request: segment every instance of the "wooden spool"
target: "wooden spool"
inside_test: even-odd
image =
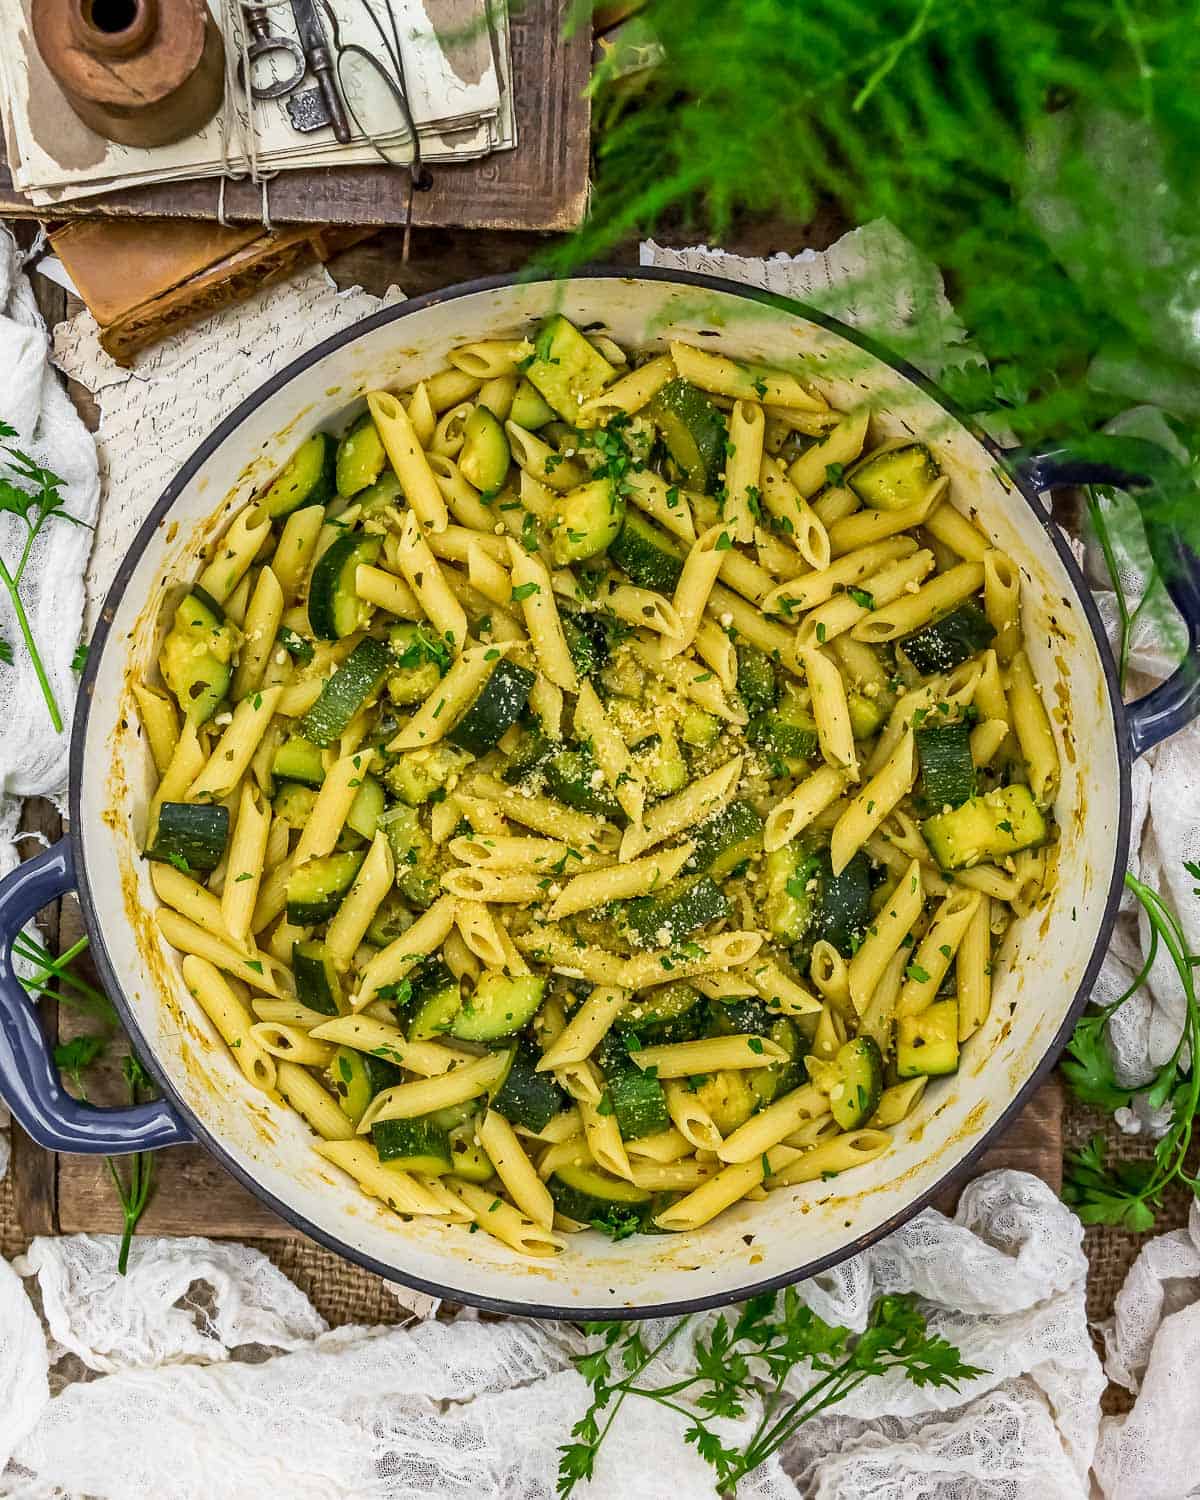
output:
[[[137,148],[169,144],[201,129],[219,109],[224,89],[224,46],[203,0],[33,0],[32,21],[37,48],[76,114],[94,131],[111,140]]]

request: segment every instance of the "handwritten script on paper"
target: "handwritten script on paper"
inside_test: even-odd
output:
[[[340,294],[323,268],[314,268],[288,282],[267,289],[240,306],[220,312],[139,355],[132,369],[117,364],[100,347],[98,325],[87,311],[57,326],[52,337],[55,363],[94,394],[102,415],[96,437],[100,460],[102,494],[96,537],[86,577],[85,636],[93,630],[105,595],[120,562],[143,520],[178,469],[219,422],[267,379],[324,338],[402,297],[394,287],[382,300],[356,287]]]

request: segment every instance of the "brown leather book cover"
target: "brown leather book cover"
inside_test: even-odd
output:
[[[101,329],[100,344],[118,363],[129,363],[138,351],[214,311],[248,297],[268,283],[286,278],[307,263],[324,259],[369,236],[372,230],[340,226],[321,226],[264,232],[260,229],[225,227],[201,221],[80,221],[52,228],[49,239]]]

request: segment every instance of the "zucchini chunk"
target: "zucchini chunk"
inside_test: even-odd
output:
[[[737,667],[737,689],[748,712],[755,716],[768,713],[775,707],[778,689],[773,665],[767,654],[758,648],[747,644],[738,644],[736,649]]]
[[[281,626],[278,632],[278,643],[296,661],[302,665],[306,665],[312,661],[315,653],[313,644],[288,626]]]
[[[462,1041],[493,1041],[520,1031],[533,1017],[541,1006],[545,985],[544,978],[531,975],[510,975],[489,969],[481,974],[473,993],[465,999],[450,1028],[451,1034]]]
[[[437,797],[452,779],[459,774],[470,761],[470,754],[449,743],[442,742],[428,747],[404,753],[384,771],[384,778],[389,788],[410,807],[416,807]]]
[[[378,820],[385,807],[385,798],[383,786],[377,778],[365,773],[346,818],[346,827],[369,842],[373,839],[378,828]]]
[[[591,756],[583,750],[561,750],[545,762],[544,770],[548,788],[558,800],[575,809],[612,819],[619,819],[622,815],[622,809],[604,783]]]
[[[391,653],[381,641],[367,636],[357,644],[346,659],[325,683],[319,696],[300,722],[299,727],[303,736],[325,749],[338,740],[352,719],[381,688],[393,664]]]
[[[623,1011],[614,1028],[614,1034],[633,1033],[643,1045],[656,1045],[695,1040],[707,1033],[710,1020],[710,1004],[691,986],[680,980],[644,994],[644,998],[633,1003]]]
[[[930,809],[956,808],[974,796],[976,777],[970,746],[970,728],[965,722],[921,727],[916,732],[915,737],[920,766],[924,800]]]
[[[800,1036],[794,1023],[786,1017],[778,1017],[772,1021],[768,1035],[770,1040],[788,1054],[788,1061],[771,1064],[748,1072],[748,1083],[760,1105],[765,1106],[806,1081],[807,1071],[801,1052]]]
[[[404,622],[389,627],[388,637],[396,664],[387,681],[387,694],[397,706],[407,706],[422,702],[435,690],[451,659],[448,647],[424,625]]]
[[[735,800],[689,832],[695,847],[686,867],[689,871],[706,872],[715,879],[719,879],[753,856],[762,846],[764,824],[762,818],[750,803]]]
[[[765,751],[773,763],[773,774],[801,775],[819,746],[815,720],[796,696],[785,693],[774,710],[756,715],[751,719],[746,732],[748,740]]]
[[[672,594],[682,573],[684,552],[675,539],[632,506],[627,506],[619,532],[608,546],[608,557],[639,586],[666,594]]]
[[[1047,822],[1026,785],[1016,783],[969,799],[949,812],[936,814],[923,823],[921,831],[942,870],[966,869],[984,860],[995,861],[1024,849],[1038,846],[1047,840]]]
[[[518,385],[513,398],[509,413],[510,420],[520,427],[528,431],[536,431],[555,419],[555,413],[527,378],[523,377]]]
[[[447,739],[462,749],[476,755],[482,755],[494,747],[523,712],[536,679],[535,674],[526,668],[505,658],[501,658],[459,721],[447,733]]]
[[[634,945],[644,947],[669,947],[701,928],[730,915],[730,906],[719,886],[707,875],[700,875],[679,883],[657,895],[639,897],[622,904],[619,920],[625,934]]]
[[[714,716],[694,706],[685,707],[680,723],[680,735],[686,745],[696,749],[708,748],[716,742],[720,732],[720,721]]]
[[[606,477],[591,481],[562,495],[556,505],[550,522],[552,559],[562,567],[606,552],[621,528],[625,512],[625,500],[619,495],[612,479]]]
[[[464,424],[464,441],[458,457],[459,467],[464,477],[479,490],[484,501],[494,497],[503,487],[511,461],[511,451],[509,441],[502,424],[486,405],[476,404]]]
[[[553,1172],[547,1184],[557,1210],[567,1218],[587,1224],[617,1239],[650,1227],[652,1196],[650,1192],[593,1166],[562,1165]]]
[[[940,1076],[957,1072],[959,1060],[958,1025],[958,1003],[954,998],[934,1001],[918,1014],[898,1017],[896,1033],[896,1071],[901,1079],[925,1075]]]
[[[519,784],[534,774],[559,747],[559,742],[552,741],[536,729],[523,732],[515,748],[509,756],[501,774],[504,781],[511,785]]]
[[[382,547],[381,537],[347,533],[337,538],[321,556],[314,567],[309,588],[308,615],[311,629],[318,639],[339,640],[361,628],[365,622],[363,606],[356,591],[356,569],[361,564],[374,564]]]
[[[229,835],[230,815],[228,807],[222,804],[193,804],[178,802],[164,802],[159,810],[153,845],[145,851],[145,857],[153,861],[171,863],[185,872],[209,872],[216,868],[224,854]]]
[[[346,1011],[340,979],[325,943],[318,940],[304,940],[293,943],[292,965],[297,987],[297,997],[303,1005],[324,1015],[337,1016]]]
[[[968,599],[949,613],[897,641],[897,647],[902,650],[919,674],[927,676],[948,671],[987,648],[997,633],[980,607]]]
[[[668,729],[649,736],[629,747],[645,778],[649,791],[656,797],[664,797],[683,789],[689,778],[688,768],[674,735]]]
[[[206,723],[228,692],[233,674],[232,659],[238,644],[238,632],[225,619],[220,606],[201,590],[194,589],[182,601],[176,610],[172,627],[164,639],[159,658],[160,670],[164,681],[175,696],[185,717],[196,726]]]
[[[326,505],[336,494],[336,446],[333,438],[325,431],[313,434],[296,450],[259,501],[273,519],[281,519],[304,506],[317,504]]]
[[[335,465],[337,493],[344,497],[352,497],[376,483],[388,462],[385,447],[369,410],[363,413],[342,436],[337,445]]]
[[[582,677],[590,677],[608,664],[611,655],[608,633],[603,620],[599,615],[583,611],[573,614],[560,610],[560,617],[571,658],[578,674]]]
[[[380,815],[377,826],[385,832],[393,856],[397,887],[403,897],[413,905],[423,910],[431,906],[439,891],[438,878],[433,868],[434,846],[428,833],[420,825],[414,806],[404,804],[389,808]]]
[[[726,420],[720,410],[696,387],[681,379],[675,379],[665,384],[649,404],[649,414],[662,435],[665,447],[683,482],[688,488],[709,494],[714,493],[721,481],[724,469],[727,432]]]
[[[848,695],[848,712],[854,739],[861,740],[871,738],[882,726],[889,710],[881,697],[869,698],[858,691],[851,691]]]
[[[492,1093],[490,1106],[515,1126],[519,1125],[536,1132],[544,1129],[551,1119],[566,1107],[567,1099],[551,1073],[536,1071],[539,1054],[526,1044],[513,1048],[512,1063],[504,1079]]]
[[[830,1108],[836,1122],[845,1130],[852,1130],[864,1125],[875,1113],[882,1093],[883,1081],[883,1062],[877,1043],[869,1036],[863,1035],[845,1043],[836,1054],[834,1065],[840,1076],[830,1092]]]
[[[447,1133],[427,1118],[382,1120],[371,1127],[371,1138],[381,1163],[396,1169],[434,1176],[450,1172],[452,1168],[452,1156]]]
[[[657,1079],[628,1063],[624,1068],[615,1068],[606,1075],[608,1098],[622,1138],[626,1140],[638,1139],[668,1129],[671,1123],[662,1086]]]
[[[367,928],[365,941],[377,947],[385,947],[405,932],[413,924],[414,916],[397,891],[389,891],[374,914]]]
[[[272,775],[283,781],[295,782],[311,787],[319,787],[325,779],[325,768],[321,749],[312,742],[300,736],[292,736],[276,749],[272,762]]]
[[[555,315],[542,325],[535,338],[535,354],[524,371],[525,377],[552,409],[569,424],[574,425],[583,402],[599,393],[616,375],[616,369],[594,349],[581,332],[563,315]]]
[[[495,1175],[494,1165],[476,1140],[478,1124],[474,1114],[468,1120],[448,1130],[453,1174],[469,1182],[480,1184],[485,1183]]]
[[[307,926],[321,922],[334,915],[352,885],[365,856],[362,850],[354,850],[311,859],[289,875],[286,888],[288,921],[296,926]]]
[[[748,1080],[744,1075],[747,1070],[721,1070],[697,1086],[694,1091],[699,1102],[708,1112],[721,1135],[727,1135],[746,1122],[758,1107],[759,1101]]]
[[[941,471],[927,448],[920,443],[912,443],[867,456],[846,475],[845,483],[863,503],[877,510],[896,511],[919,503],[940,475]]]
[[[816,913],[821,860],[798,843],[794,842],[767,853],[764,863],[765,897],[763,913],[769,931],[785,943],[794,944],[801,942],[812,924]]]
[[[441,1036],[449,1032],[458,1014],[462,1000],[460,982],[440,958],[432,958],[420,967],[412,977],[411,1017],[408,1027],[409,1040],[427,1040]]]
[[[317,794],[313,788],[297,782],[284,782],[276,792],[272,805],[274,814],[294,830],[300,830],[306,825],[312,814]]]
[[[814,939],[826,939],[846,958],[852,955],[870,923],[870,865],[864,853],[859,850],[840,874],[834,876],[828,854],[821,855],[819,868],[820,890],[819,908],[813,932]]]
[[[371,1101],[378,1092],[402,1082],[402,1073],[397,1066],[371,1054],[363,1053],[347,1046],[338,1046],[327,1070],[327,1076],[342,1109],[352,1123],[357,1124]]]

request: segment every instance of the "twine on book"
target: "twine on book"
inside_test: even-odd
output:
[[[269,232],[273,229],[269,199],[269,182],[279,173],[263,169],[259,163],[259,146],[254,116],[255,102],[252,91],[252,64],[249,54],[249,35],[244,13],[251,8],[269,10],[290,4],[290,0],[224,0],[224,29],[233,33],[234,46],[225,46],[225,107],[221,113],[220,149],[222,161],[216,213],[218,224],[230,228],[225,209],[225,191],[228,182],[246,180],[259,185],[261,194],[260,217],[264,229]],[[230,117],[231,113],[245,170],[238,170],[231,158]],[[237,103],[239,91],[244,91],[246,106],[244,115]]]

